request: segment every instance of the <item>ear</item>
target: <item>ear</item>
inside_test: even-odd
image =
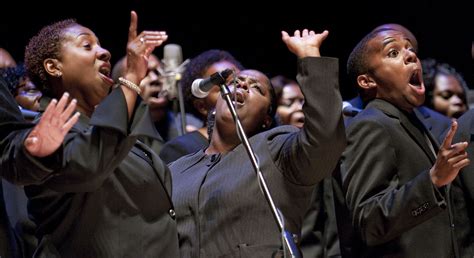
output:
[[[196,99],[193,104],[196,109],[200,113],[204,116],[202,117],[207,117],[208,113],[208,110],[203,99]]]
[[[271,116],[267,115],[266,116],[263,123],[262,127],[265,128],[269,128],[271,126],[272,122],[272,120],[273,120]]]
[[[366,90],[369,90],[377,87],[377,83],[375,81],[371,76],[367,74],[362,74],[364,75],[359,75],[357,78],[357,82],[359,86],[360,87]]]
[[[62,75],[62,66],[59,60],[51,58],[50,58],[43,60],[43,65],[46,71],[50,76],[55,77],[61,77]]]

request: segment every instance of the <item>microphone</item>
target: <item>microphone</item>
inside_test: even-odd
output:
[[[176,44],[166,44],[164,48],[163,60],[164,68],[158,68],[159,72],[164,76],[164,80],[162,88],[160,92],[160,96],[167,96],[169,100],[176,98],[177,94],[178,94],[176,84],[181,78],[181,74],[184,70],[185,66],[189,61],[189,60],[182,62],[183,58],[181,46]]]
[[[191,91],[194,96],[198,98],[204,98],[208,96],[209,92],[214,86],[219,85],[225,83],[227,78],[233,73],[233,69],[226,69],[222,71],[212,74],[209,78],[205,79],[198,79],[194,80],[191,87]]]
[[[343,115],[347,116],[352,117],[356,116],[358,113],[362,111],[361,109],[353,107],[352,104],[346,101],[343,101],[342,110]]]

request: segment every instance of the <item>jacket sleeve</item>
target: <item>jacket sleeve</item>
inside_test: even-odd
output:
[[[63,158],[61,166],[45,183],[46,186],[56,191],[63,192],[83,192],[92,191],[101,186],[103,182],[117,167],[128,154],[135,143],[137,138],[133,133],[129,133],[129,124],[125,98],[121,89],[117,88],[103,100],[94,112],[90,120],[89,125],[83,123],[82,125],[76,126],[69,132],[63,144]]]
[[[281,147],[272,148],[273,154],[277,156],[276,161],[281,170],[289,180],[301,185],[313,185],[330,175],[337,163],[346,143],[344,127],[342,116],[342,101],[339,90],[338,77],[338,60],[334,58],[318,57],[307,57],[302,59],[298,60],[298,72],[297,79],[305,98],[305,103],[303,106],[303,111],[305,115],[305,120],[304,127],[296,133],[290,134]]]
[[[20,130],[16,130],[0,141],[0,148],[2,151],[0,165],[1,177],[16,185],[23,185],[36,184],[44,181],[52,174],[55,169],[59,168],[62,157],[62,147],[51,155],[43,158],[37,158],[30,155],[24,147],[23,141],[29,133],[31,129],[24,129]]]

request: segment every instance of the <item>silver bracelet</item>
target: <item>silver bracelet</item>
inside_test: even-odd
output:
[[[139,86],[132,82],[122,77],[119,77],[118,79],[121,85],[122,85],[134,91],[139,95],[141,94],[141,90]]]

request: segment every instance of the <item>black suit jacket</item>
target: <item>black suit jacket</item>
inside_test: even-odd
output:
[[[345,201],[344,194],[342,190],[342,182],[340,170],[340,166],[338,165],[331,178],[326,178],[318,184],[313,194],[312,199],[311,206],[307,213],[303,224],[301,246],[304,257],[351,257],[351,248],[357,246],[357,239],[354,239],[353,232]],[[436,139],[441,142],[443,138],[442,134],[450,126],[451,120],[437,112],[426,107],[422,106],[414,109],[416,115]],[[363,110],[364,106],[360,97],[356,97],[348,101],[355,107]],[[353,117],[344,116],[344,122],[347,127],[349,125]]]
[[[67,135],[64,144],[63,154],[64,158],[60,168],[42,184],[24,187],[29,200],[28,209],[30,216],[37,225],[36,234],[40,242],[36,252],[36,256],[52,257],[178,257],[178,240],[173,208],[171,201],[171,180],[169,170],[152,150],[144,144],[137,141],[139,135],[154,137],[156,132],[147,111],[134,128],[129,128],[125,99],[120,87],[111,93],[95,110],[90,120],[84,115]]]
[[[461,170],[457,177],[452,184],[451,190],[454,206],[453,212],[455,221],[454,224],[457,234],[456,235],[461,257],[474,257],[474,142],[474,109],[470,109],[458,119],[458,130],[452,142],[459,142],[464,141],[469,143],[467,149],[468,157],[470,160],[470,164]]]
[[[353,119],[347,130],[348,144],[342,158],[343,188],[346,194],[346,202],[350,211],[353,225],[362,244],[356,256],[371,257],[453,257],[457,253],[450,214],[451,203],[445,188],[437,189],[432,183],[429,176],[429,169],[433,166],[438,147],[434,138],[414,115],[405,113],[386,101],[377,99],[369,103],[366,108]],[[435,150],[430,149],[427,139],[429,139]]]

